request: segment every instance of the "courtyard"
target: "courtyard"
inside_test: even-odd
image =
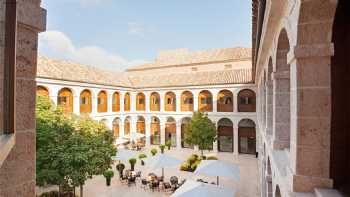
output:
[[[258,166],[257,159],[252,155],[234,155],[231,153],[220,153],[206,152],[206,155],[213,155],[217,156],[219,160],[238,165],[240,169],[240,182],[234,182],[221,177],[220,181],[220,185],[226,187],[236,190],[235,196],[244,197],[255,197],[259,196],[258,175]],[[149,197],[147,196],[157,197],[170,196],[169,193],[155,191],[153,192],[148,189],[145,190],[141,188],[141,183],[137,182],[136,186],[128,186],[121,183],[114,165],[113,166],[113,170],[115,175],[112,179],[111,186],[107,187],[105,178],[101,175],[88,180],[84,188],[84,196],[91,197],[111,197],[115,196],[126,197],[134,197],[138,196]],[[197,176],[190,172],[179,171],[179,167],[175,168],[171,168],[165,169],[165,181],[169,181],[170,176],[177,176],[180,180],[184,179],[191,180],[189,179],[196,180],[200,178],[210,183],[216,181],[216,177]],[[165,154],[171,155],[181,160],[185,160],[192,154],[200,154],[200,153],[191,149],[183,149],[179,150],[174,149],[170,150],[166,150]],[[144,166],[141,165],[139,159],[134,169],[137,171],[142,171],[142,178],[144,178],[148,173],[153,172],[158,175],[161,175],[161,169],[157,170],[151,170],[147,168],[147,164]],[[148,154],[149,156],[150,147],[144,150],[146,151],[140,151]],[[130,168],[130,164],[125,162],[126,169]],[[75,193],[79,193],[79,188],[77,188]]]

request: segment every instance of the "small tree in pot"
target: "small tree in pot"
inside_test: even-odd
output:
[[[112,170],[108,170],[104,172],[103,175],[106,179],[106,185],[109,186],[110,186],[112,177],[114,176],[114,172]]]
[[[166,146],[162,144],[162,145],[159,146],[160,149],[162,154],[164,154],[165,147]]]
[[[157,151],[158,153],[157,149],[153,148],[154,149],[150,149],[152,150],[150,151],[153,157],[154,156],[157,154]]]
[[[122,163],[120,163],[116,165],[116,168],[119,173],[119,176],[122,177],[123,173],[124,168],[125,170],[125,165]]]
[[[139,158],[141,161],[141,165],[144,165],[145,163],[143,159],[148,157],[146,155],[146,154],[141,153],[139,156]]]
[[[169,151],[171,148],[171,144],[172,146],[171,140],[167,140],[165,144],[167,147]]]
[[[130,158],[129,161],[131,167],[131,171],[134,171],[135,163],[136,165],[137,159],[135,158]]]

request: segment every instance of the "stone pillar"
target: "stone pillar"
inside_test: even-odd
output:
[[[109,91],[107,91],[107,113],[112,113],[112,109],[113,99],[113,92]]]
[[[182,147],[181,144],[181,139],[182,141],[181,136],[181,121],[176,121],[176,146],[179,151]]]
[[[51,90],[50,95],[49,95],[51,99],[55,106],[57,106],[58,102],[58,100],[57,102],[59,88],[54,86]]]
[[[145,122],[145,127],[146,143],[146,147],[149,147],[151,144],[151,138],[150,140],[151,136],[151,120],[150,118],[146,118],[145,120],[146,124]]]
[[[238,112],[238,94],[239,90],[234,90],[232,91],[233,95],[233,112],[236,113]]]
[[[178,92],[176,94],[176,112],[181,112],[181,94],[182,93]]]
[[[165,144],[165,129],[166,127],[165,122],[163,119],[160,124],[160,128],[161,132],[160,130],[161,134],[160,132],[161,139],[161,143],[159,144]]]
[[[281,71],[279,72],[273,72],[273,101],[273,145],[275,149],[280,149],[289,148],[290,144],[290,71]]]
[[[272,80],[268,80],[266,83],[266,119],[266,131],[267,135],[271,136],[273,133],[273,128],[272,130],[273,124],[273,84]]]
[[[218,100],[217,99],[218,91],[213,91],[210,93],[212,93],[213,109],[212,107],[213,111],[213,112],[217,112],[217,106]]]
[[[92,114],[95,115],[98,113],[98,105],[97,100],[98,100],[97,98],[98,90],[94,90],[96,91],[93,91],[91,99],[92,105]]]
[[[146,112],[150,112],[150,94],[147,92],[143,93],[145,94],[145,105],[146,109],[145,110]]]
[[[124,92],[120,92],[120,113],[124,113],[124,95],[125,93]]]
[[[79,90],[73,90],[75,91],[73,97],[73,113],[79,115],[80,113],[80,95],[78,91]]]
[[[130,137],[132,141],[136,141],[136,131],[137,133],[136,129],[137,117],[133,116],[130,116]]]
[[[17,50],[16,67],[16,98],[13,98],[16,103],[15,115],[16,127],[15,135],[8,135],[14,140],[9,148],[9,152],[7,156],[0,165],[0,196],[18,196],[35,197],[35,162],[36,148],[35,141],[36,135],[35,112],[36,86],[37,49],[38,41],[38,33],[44,31],[46,27],[46,11],[40,7],[40,0],[33,0],[29,1],[23,0],[17,0],[17,42],[15,46]],[[0,81],[0,86],[1,92],[4,82],[4,73],[2,72],[4,68],[5,26],[5,17],[6,7],[5,0],[0,0]],[[0,122],[4,121],[2,115],[4,109],[0,103]],[[0,123],[1,131],[3,125]],[[2,97],[2,91],[0,97]]]
[[[218,152],[218,141],[217,139],[214,143],[213,141],[213,152],[216,153]]]
[[[194,93],[193,91],[193,106],[194,104],[193,108],[195,112],[198,111],[198,104],[199,104],[198,100],[198,96],[199,92],[195,91]]]
[[[120,137],[124,137],[125,136],[124,125],[124,118],[121,118],[120,120],[119,127]]]
[[[329,43],[323,44],[295,46],[293,53],[288,54],[288,60],[291,66],[291,146],[291,157],[292,183],[292,192],[310,192],[317,187],[332,188],[332,183],[329,172],[330,166],[330,151],[331,109],[331,57],[334,52],[333,44]]]
[[[136,93],[134,92],[130,92],[130,112],[136,112],[136,101],[137,103],[136,98]]]
[[[161,92],[159,93],[160,97],[159,101],[160,105],[160,111],[161,113],[165,112],[165,102],[164,98],[165,96],[164,92]]]
[[[239,153],[239,134],[238,123],[236,124],[234,124],[233,131],[234,141],[233,139],[234,146],[234,150],[233,154],[236,155],[240,154]]]

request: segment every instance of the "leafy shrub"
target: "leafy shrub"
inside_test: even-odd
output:
[[[209,156],[208,155],[207,160],[217,160],[219,159],[215,156]]]
[[[139,159],[141,159],[147,158],[147,155],[143,153],[139,154],[138,158],[139,156]]]
[[[157,151],[158,153],[157,149],[153,148],[154,149],[150,149],[152,150],[150,151],[153,157],[154,156],[157,154]]]
[[[167,140],[165,144],[167,147],[169,151],[171,147],[171,144],[172,146],[171,140]]]
[[[110,179],[114,176],[114,172],[112,170],[108,170],[104,172],[103,175],[106,179]]]
[[[161,144],[163,145],[159,145],[159,147],[161,151],[162,155],[164,153],[165,145]]]
[[[51,192],[46,192],[41,194],[39,197],[59,197],[59,192],[57,191],[49,191]]]
[[[194,164],[197,160],[198,159],[198,155],[194,154],[192,154],[187,160],[187,161],[190,165]]]
[[[190,165],[190,164],[186,162],[184,163],[180,166],[180,170],[183,171],[189,171],[191,166]]]
[[[135,158],[131,158],[130,157],[129,162],[131,166],[131,171],[134,171],[135,163],[136,165],[137,159]]]
[[[123,171],[125,169],[125,165],[122,163],[120,163],[116,165],[116,168],[118,172]]]
[[[193,173],[201,162],[201,160],[197,160],[194,164],[191,165],[191,170]]]
[[[207,156],[203,155],[204,156],[200,156],[200,160],[207,160]]]

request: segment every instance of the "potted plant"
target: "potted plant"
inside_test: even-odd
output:
[[[139,155],[139,160],[140,158],[141,162],[142,167],[145,163],[143,159],[148,157],[145,155],[147,154],[142,153]]]
[[[162,145],[159,146],[160,149],[162,154],[164,154],[165,147],[166,146],[162,144]]]
[[[167,140],[165,144],[167,147],[169,151],[171,147],[171,144],[172,146],[171,140]]]
[[[108,170],[104,172],[103,175],[106,179],[106,185],[109,186],[110,186],[112,177],[114,176],[114,172],[112,170]]]
[[[124,168],[125,170],[125,165],[122,163],[120,163],[116,165],[116,168],[119,173],[120,177],[122,177],[123,173]]]
[[[130,158],[129,161],[131,167],[131,171],[134,171],[135,163],[136,165],[137,159],[135,158]]]
[[[157,149],[153,148],[154,149],[150,149],[152,150],[150,151],[153,157],[154,156],[157,154],[157,151],[158,153]]]

